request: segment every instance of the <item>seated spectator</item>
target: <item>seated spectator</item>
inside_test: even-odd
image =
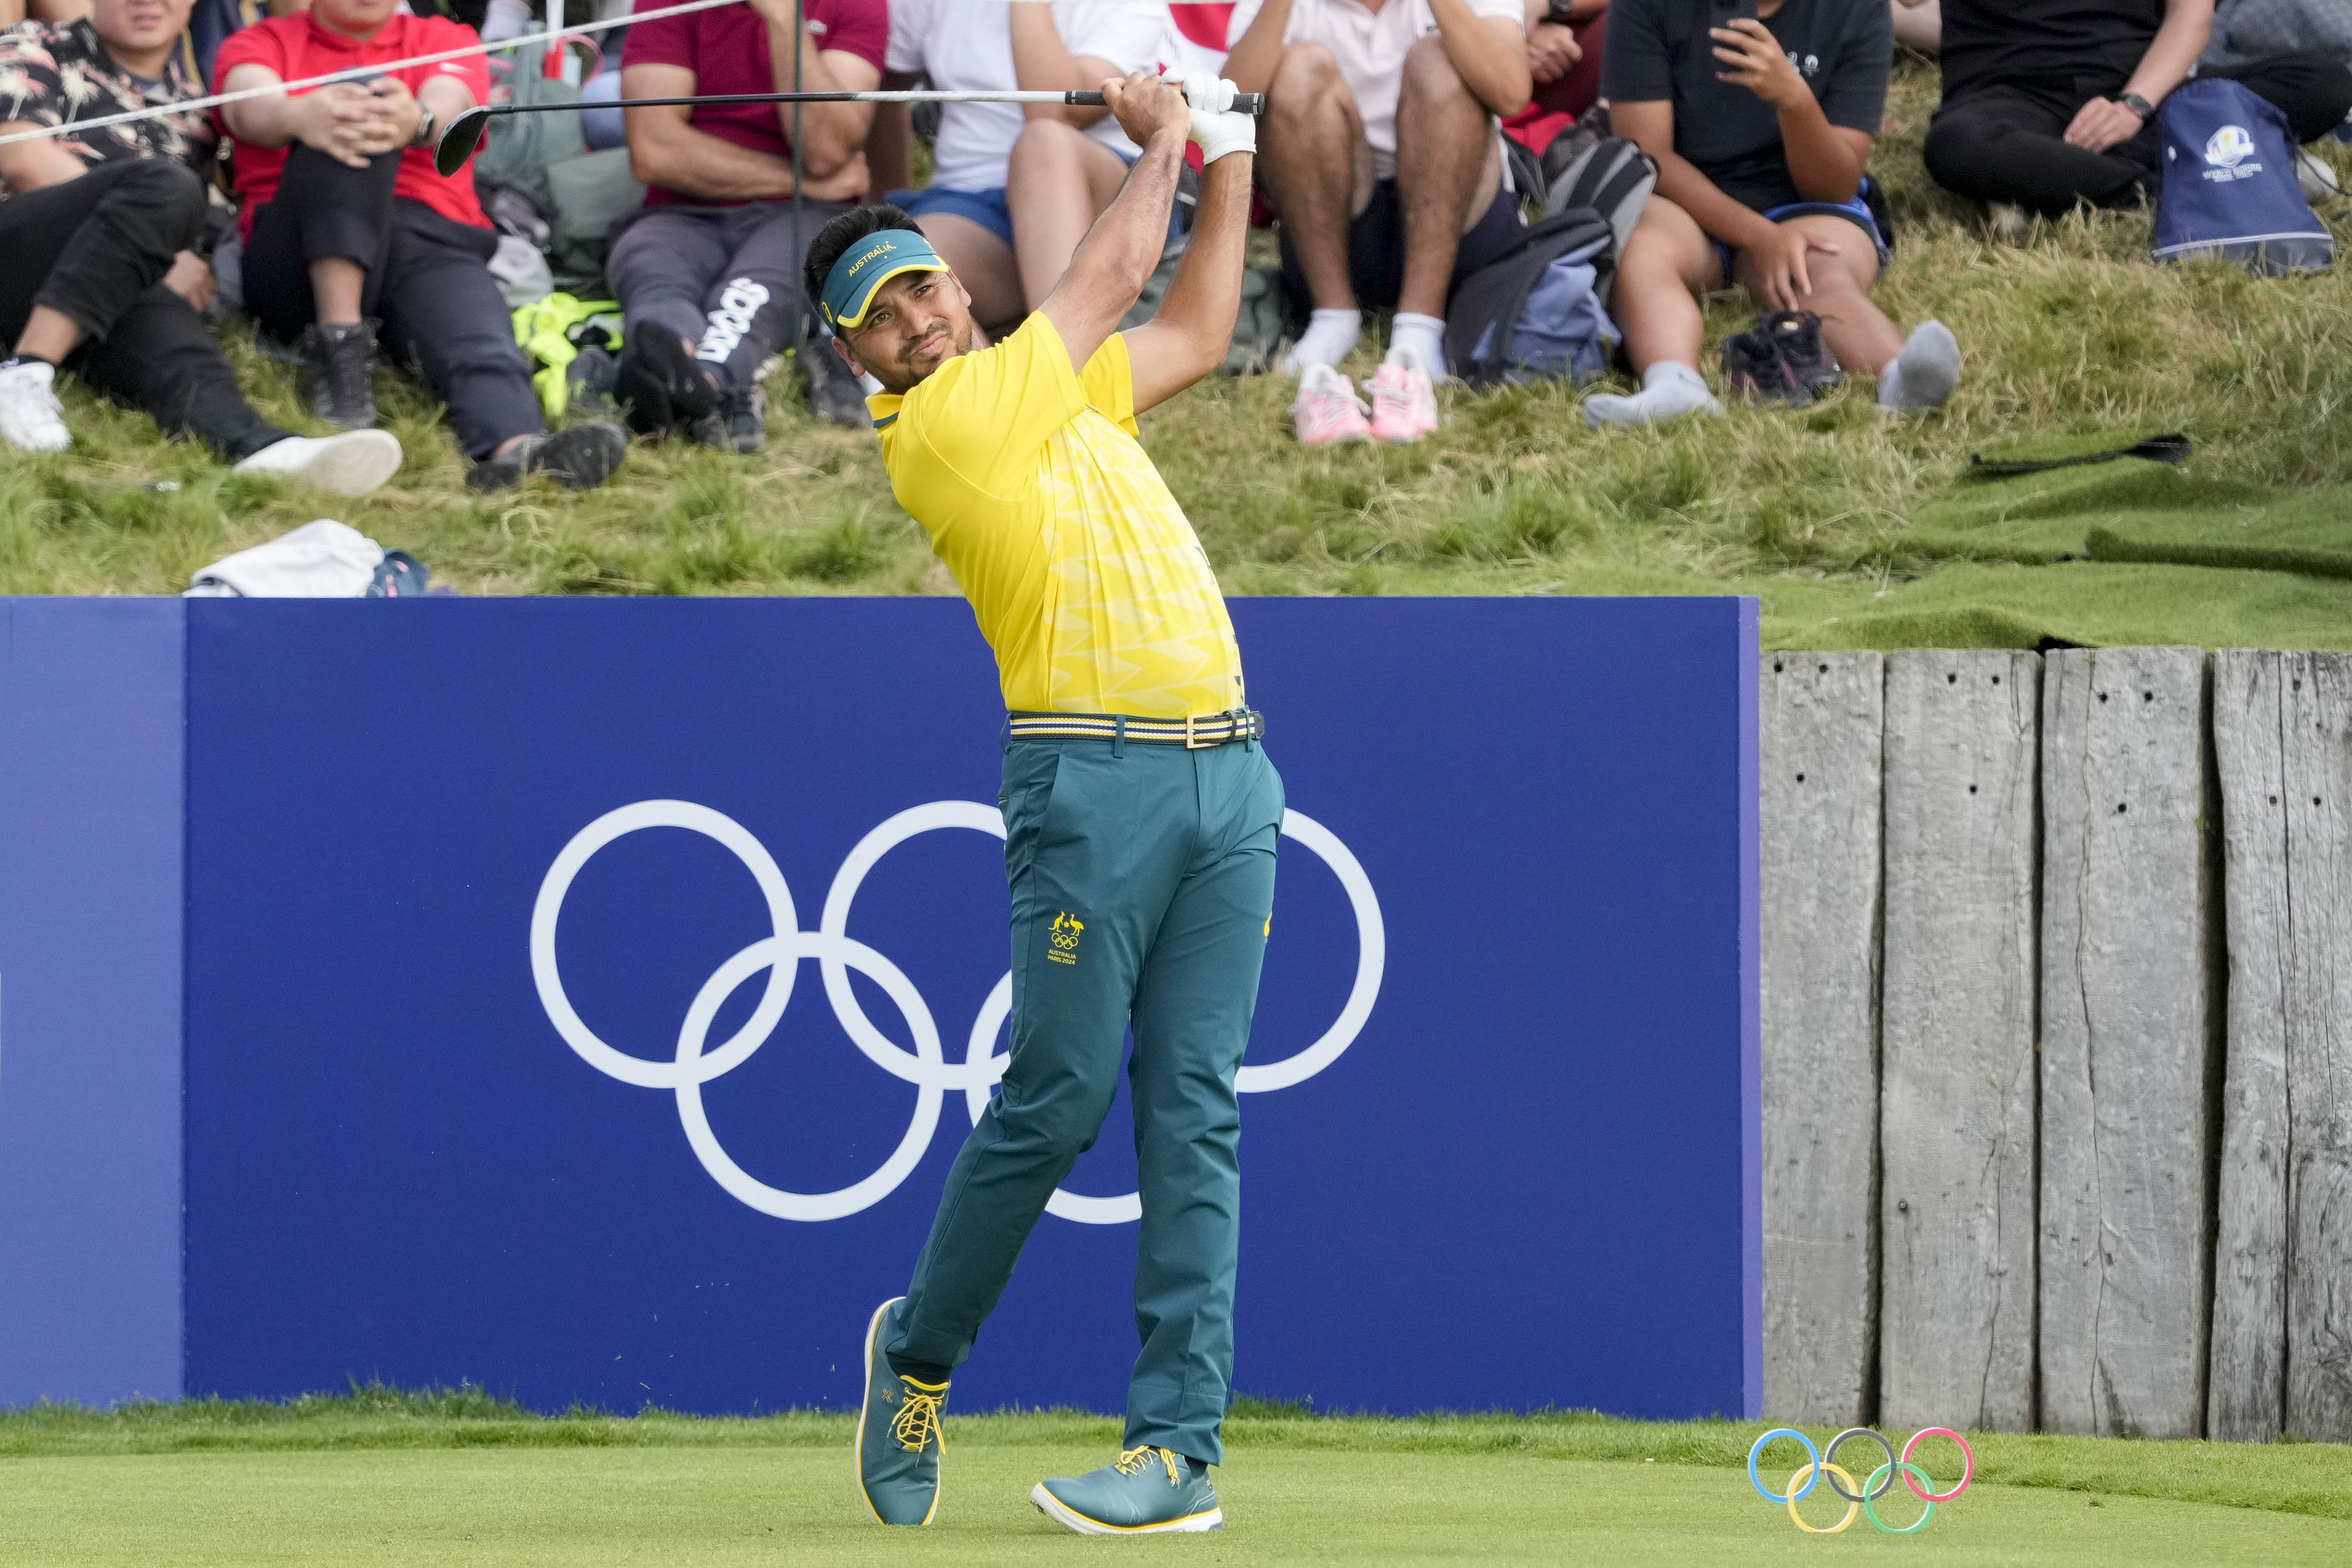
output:
[[[1585,401],[1587,423],[1640,423],[1718,408],[1697,368],[1704,327],[1698,298],[1734,280],[1765,310],[1811,312],[1840,364],[1876,374],[1881,405],[1913,409],[1941,404],[1958,381],[1958,348],[1948,328],[1930,321],[1905,341],[1868,295],[1889,250],[1863,197],[1868,155],[1879,125],[1893,53],[1885,0],[1763,0],[1757,17],[1727,20],[1708,0],[1614,0],[1603,74],[1613,127],[1657,160],[1659,183],[1619,261],[1612,307],[1643,390],[1633,395],[1595,395]]]
[[[296,437],[266,422],[242,395],[229,364],[197,313],[210,305],[213,275],[195,249],[205,231],[206,188],[194,169],[208,163],[215,139],[201,114],[171,115],[0,147],[0,339],[14,342],[14,357],[0,364],[0,438],[24,450],[65,450],[72,440],[53,388],[56,368],[70,368],[97,390],[150,413],[168,433],[203,437],[247,471],[284,472],[349,494],[371,490],[388,479],[402,462],[398,442],[383,431],[318,439]],[[96,0],[89,18],[60,25],[26,21],[0,34],[0,136],[194,99],[200,93],[176,55],[190,0]]]
[[[905,110],[890,112],[876,176],[894,202],[916,217],[926,236],[971,294],[974,319],[991,331],[1005,331],[1043,300],[1066,270],[1077,242],[1114,195],[1139,151],[1106,110],[961,102],[941,106],[930,185],[909,191]],[[892,0],[887,85],[950,90],[1093,89],[1108,78],[1157,66],[1169,57],[1167,7],[1127,0],[1062,0],[1057,4],[973,5],[968,0]]]
[[[513,487],[529,472],[545,472],[571,489],[598,485],[625,458],[626,434],[612,424],[583,424],[550,436],[504,301],[487,266],[498,242],[476,199],[470,169],[446,179],[433,169],[434,131],[486,96],[488,72],[478,55],[291,94],[282,91],[223,106],[217,113],[235,143],[234,174],[242,206],[244,300],[258,323],[278,339],[299,342],[313,413],[346,429],[375,424],[373,374],[378,335],[418,368],[446,406],[460,447],[473,462],[467,482],[480,490]],[[226,37],[215,65],[225,91],[239,91],[461,47],[477,39],[470,27],[395,12],[399,0],[315,0],[306,13],[263,20]]]
[[[1607,0],[1527,0],[1527,39],[1533,87],[1531,100],[1525,109],[1505,121],[1505,132],[1538,156],[1556,136],[1594,106],[1600,97],[1600,81],[1607,20]]]
[[[2014,233],[2026,213],[2059,216],[2081,204],[2100,207],[2132,206],[2151,197],[2161,182],[2157,105],[2187,78],[2207,45],[2213,19],[2213,0],[2098,0],[2056,8],[2012,0],[1944,0],[1941,53],[1944,94],[1922,151],[1935,182],[1958,195],[1994,205],[1996,228]],[[2303,51],[2263,56],[2206,70],[2205,75],[2234,79],[2284,110],[2297,143],[2312,142],[2341,123],[2352,104],[2352,72],[2342,59]]]
[[[614,391],[636,430],[652,435],[680,427],[703,445],[747,453],[765,445],[764,403],[757,374],[770,356],[799,341],[809,309],[800,281],[804,249],[826,222],[865,194],[869,182],[864,151],[874,106],[856,102],[801,105],[803,193],[793,189],[792,105],[717,105],[626,110],[631,165],[648,189],[647,205],[617,236],[605,271],[625,313],[625,346]],[[805,34],[794,37],[794,0],[755,1],[633,26],[623,56],[623,97],[759,93],[793,89],[796,52],[801,90],[870,91],[877,83],[889,26],[887,0],[807,0]],[[835,422],[866,426],[862,391],[829,352],[801,354],[814,405]],[[642,10],[667,0],[641,0]]]
[[[1496,117],[1517,114],[1530,94],[1524,0],[1242,0],[1225,74],[1242,89],[1271,95],[1260,131],[1258,175],[1279,216],[1285,283],[1313,306],[1309,326],[1281,364],[1302,374],[1294,416],[1300,440],[1418,439],[1438,425],[1432,379],[1446,374],[1443,317],[1454,283],[1511,246],[1523,229],[1517,197],[1507,182]],[[1388,358],[1373,380],[1370,422],[1336,366],[1360,341],[1364,307],[1396,306]]]

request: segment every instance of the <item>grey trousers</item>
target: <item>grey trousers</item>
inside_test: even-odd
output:
[[[784,201],[726,206],[677,204],[649,206],[627,225],[612,245],[604,271],[625,312],[625,334],[633,335],[643,326],[658,325],[698,345],[696,355],[733,385],[749,386],[766,358],[796,340],[807,306],[801,282],[802,258],[817,231],[848,204]]]

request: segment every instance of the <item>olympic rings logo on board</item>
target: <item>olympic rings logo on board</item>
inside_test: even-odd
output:
[[[975,1125],[1010,1058],[995,1049],[1013,1006],[1009,968],[983,1002],[965,1040],[962,1062],[947,1062],[937,1021],[917,987],[889,958],[845,934],[852,906],[864,879],[887,851],[925,832],[958,827],[1005,837],[998,808],[969,801],[938,801],[900,811],[866,834],[849,852],[828,889],[816,931],[802,931],[793,897],[776,862],[753,834],[717,810],[685,801],[653,799],[610,811],[578,832],[555,858],[536,898],[530,930],[530,962],[539,997],[558,1035],[588,1064],[625,1084],[672,1090],[690,1148],[715,1182],[740,1203],[778,1218],[812,1222],[845,1218],[880,1202],[906,1179],[930,1146],[946,1091],[961,1089]],[[687,1010],[671,1061],[631,1056],[601,1039],[576,1013],[562,986],[555,950],[558,919],[572,881],[596,852],[624,835],[652,827],[674,827],[703,835],[728,849],[750,872],[766,905],[772,932],[726,959],[702,985]],[[908,1128],[894,1152],[869,1176],[832,1193],[801,1194],[766,1184],[740,1167],[713,1133],[702,1100],[703,1086],[741,1065],[768,1040],[792,997],[802,959],[814,959],[835,1017],[863,1055],[919,1091]],[[1286,810],[1280,832],[1328,864],[1348,896],[1358,926],[1359,957],[1352,986],[1334,1024],[1305,1049],[1277,1062],[1240,1068],[1235,1087],[1242,1092],[1269,1092],[1300,1084],[1330,1066],[1352,1044],[1374,1008],[1385,967],[1385,935],[1379,901],[1360,864],[1336,834],[1302,813]],[[1055,1190],[1046,1212],[1084,1224],[1122,1224],[1140,1219],[1139,1195],[1089,1196]],[[911,1051],[890,1039],[866,1016],[849,981],[854,970],[874,982],[901,1015],[912,1043]],[[751,1016],[717,1047],[709,1044],[715,1016],[730,995],[763,971],[767,983]]]

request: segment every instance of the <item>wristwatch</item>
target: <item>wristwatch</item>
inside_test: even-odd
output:
[[[436,124],[436,117],[433,111],[420,103],[420,118],[418,127],[408,145],[418,147],[428,145]]]
[[[2144,123],[2151,119],[2155,111],[2154,106],[2143,96],[2136,92],[2125,92],[2116,100],[2133,111]]]

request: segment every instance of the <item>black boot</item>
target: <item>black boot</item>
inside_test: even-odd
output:
[[[808,398],[813,412],[831,424],[852,428],[866,428],[872,422],[862,383],[841,359],[830,338],[821,331],[812,331],[799,353],[808,382]]]
[[[766,402],[763,389],[756,384],[743,388],[727,388],[721,392],[716,410],[697,422],[691,433],[697,443],[720,450],[745,453],[759,451],[767,444],[764,422]]]
[[[628,437],[618,426],[599,420],[572,426],[555,433],[530,435],[505,455],[486,458],[473,466],[466,479],[469,488],[481,492],[517,487],[528,473],[545,473],[564,488],[579,491],[600,484],[620,467],[627,455]]]
[[[305,330],[300,347],[310,410],[317,418],[344,429],[369,428],[377,424],[373,382],[377,320],[368,319],[356,323],[331,325],[315,322]]]
[[[690,431],[719,409],[719,389],[710,374],[697,361],[676,333],[650,323],[629,338],[618,361],[611,396],[622,406],[630,427],[640,435],[661,436],[681,426]]]

